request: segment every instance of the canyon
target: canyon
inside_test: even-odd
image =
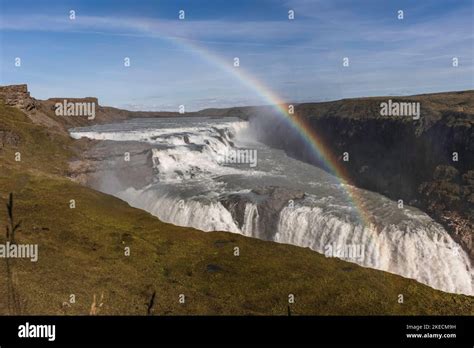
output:
[[[352,183],[359,187],[380,193],[394,200],[420,208],[445,227],[450,234],[468,253],[472,262],[474,258],[473,234],[474,230],[474,91],[462,91],[398,97],[376,97],[349,99],[327,102],[295,104],[293,117],[301,118],[313,129],[331,152],[340,156],[345,152],[350,153],[350,161],[343,163]],[[70,102],[95,102],[97,106],[95,119],[61,117],[54,114],[54,104],[66,98],[52,98],[45,100],[31,98],[26,85],[0,86],[0,96],[7,104],[23,110],[33,122],[45,125],[50,129],[65,134],[69,128],[116,122],[135,118],[208,116],[213,117],[237,117],[249,121],[258,132],[259,140],[270,146],[281,149],[291,156],[329,171],[325,162],[311,155],[300,135],[287,129],[287,125],[274,115],[276,110],[268,106],[256,106],[209,109],[183,114],[176,112],[141,112],[124,110],[99,105],[97,98],[67,98]],[[403,117],[388,117],[380,115],[380,104],[389,101],[403,103],[420,103],[420,120]],[[98,154],[91,156],[89,151],[97,152],[96,141],[82,140],[85,147],[84,158],[76,158],[72,163],[70,176],[85,179],[85,172],[92,173],[97,166],[94,159]],[[14,135],[4,133],[5,141],[13,141]]]

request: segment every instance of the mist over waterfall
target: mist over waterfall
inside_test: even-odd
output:
[[[291,122],[286,118],[278,115],[273,108],[260,107],[258,117],[249,117],[248,122],[249,124],[247,136],[254,140],[276,149],[282,149],[290,156],[311,164],[313,164],[330,172],[330,169],[324,159],[320,157],[302,137],[299,129]],[[319,137],[323,137],[325,134],[318,134]],[[299,117],[296,114],[291,117]]]
[[[377,193],[353,188],[373,221],[372,225],[364,222],[347,193],[347,188],[335,177],[316,167],[289,157],[280,149],[283,142],[294,141],[309,159],[313,155],[297,137],[296,131],[289,131],[287,137],[275,136],[285,125],[275,119],[243,121],[239,119],[182,118],[178,119],[135,119],[123,123],[73,129],[70,134],[76,138],[84,137],[121,144],[132,153],[145,153],[143,164],[151,174],[141,185],[129,185],[134,176],[126,172],[138,166],[134,163],[117,165],[117,161],[110,161],[103,177],[97,184],[97,188],[115,195],[133,206],[147,211],[164,221],[183,226],[189,226],[205,231],[223,230],[256,238],[309,248],[328,257],[336,257],[364,266],[398,274],[447,292],[474,295],[472,284],[473,272],[468,256],[441,226],[420,210],[407,206],[400,210],[395,202]],[[106,184],[113,176],[118,183],[112,187]],[[256,156],[257,166],[250,166],[252,156]]]

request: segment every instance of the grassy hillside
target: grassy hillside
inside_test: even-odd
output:
[[[288,294],[295,294],[295,303],[290,305],[292,314],[457,314],[473,315],[473,297],[447,294],[396,275],[365,268],[336,259],[330,259],[307,249],[247,238],[236,234],[219,232],[205,233],[189,228],[183,228],[164,223],[145,212],[132,208],[120,200],[79,185],[65,178],[68,159],[78,150],[76,143],[65,137],[49,134],[47,130],[33,124],[18,110],[0,104],[0,231],[7,222],[5,203],[10,192],[14,192],[15,218],[23,221],[17,236],[17,243],[39,243],[39,260],[35,263],[25,260],[10,260],[11,275],[7,274],[6,260],[0,259],[0,276],[7,281],[0,283],[0,314],[89,314],[94,293],[98,300],[103,293],[103,305],[98,308],[98,314],[150,314],[161,315],[194,314],[265,314],[288,315]],[[67,304],[70,294],[75,294],[77,303]],[[21,163],[14,160],[15,152],[21,152]],[[179,294],[185,294],[185,304],[179,303]],[[398,294],[404,294],[404,304],[398,303]],[[76,209],[70,209],[69,201],[75,199]],[[124,256],[124,247],[130,247],[130,256]],[[234,256],[234,247],[240,248],[240,256]],[[6,242],[2,232],[0,243]]]

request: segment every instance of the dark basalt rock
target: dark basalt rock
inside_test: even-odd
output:
[[[245,214],[245,207],[247,203],[251,203],[256,204],[259,216],[259,227],[260,233],[258,237],[264,239],[271,240],[277,230],[278,216],[281,210],[288,205],[291,200],[294,201],[304,198],[304,192],[299,190],[282,187],[271,186],[268,186],[256,189],[253,189],[250,194],[233,194],[223,197],[220,201],[225,208],[231,212],[239,227],[243,227]]]

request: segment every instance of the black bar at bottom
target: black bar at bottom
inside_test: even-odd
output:
[[[87,316],[77,317],[36,316],[2,316],[0,320],[0,347],[5,348],[19,344],[47,345],[64,344],[129,344],[135,346],[141,344],[218,344],[241,343],[276,344],[392,344],[427,345],[431,346],[440,344],[452,346],[460,345],[472,347],[474,342],[474,330],[473,317],[417,316],[404,317],[396,316],[347,317],[331,316],[306,317],[302,316],[282,317],[230,317],[226,316],[212,317],[159,317],[102,316],[92,317]],[[46,336],[46,328],[31,325],[55,325],[55,336],[53,341],[50,336],[41,338],[19,337],[21,328],[24,336],[27,329],[32,330],[27,334],[43,331]]]

